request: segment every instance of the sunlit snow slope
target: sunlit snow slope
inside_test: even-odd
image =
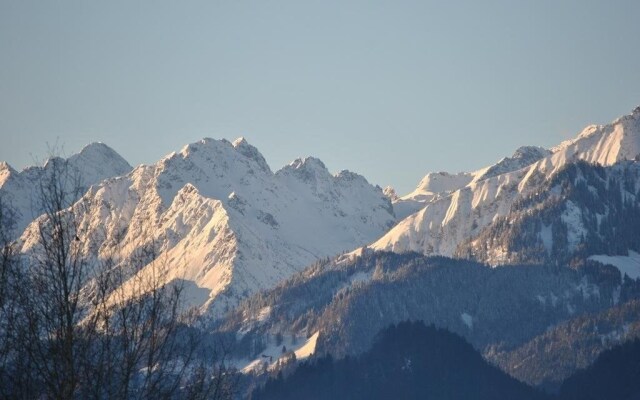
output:
[[[622,160],[634,159],[640,156],[640,106],[629,115],[624,116],[607,125],[588,126],[575,139],[564,142],[549,151],[535,147],[521,147],[512,157],[501,160],[498,164],[475,172],[453,175],[442,173],[427,175],[413,193],[395,200],[396,214],[403,215],[412,203],[416,211],[405,218],[391,230],[370,246],[374,249],[400,252],[415,251],[427,254],[453,255],[458,244],[468,240],[497,218],[506,215],[517,198],[535,191],[543,180],[567,164],[579,160],[606,165],[611,165]]]
[[[179,152],[170,154],[153,165],[141,165],[128,174],[92,187],[80,202],[88,209],[79,208],[82,244],[87,254],[103,258],[116,254],[123,260],[133,257],[140,248],[153,248],[155,262],[141,270],[139,274],[150,274],[160,266],[164,281],[184,280],[188,289],[187,297],[194,305],[209,308],[216,314],[257,290],[270,287],[319,258],[330,256],[370,242],[388,230],[395,221],[391,205],[380,189],[369,184],[362,176],[346,171],[332,175],[320,160],[312,158],[297,159],[274,174],[259,151],[241,138],[235,141],[206,139],[186,146]],[[24,235],[25,249],[34,244],[33,229]]]

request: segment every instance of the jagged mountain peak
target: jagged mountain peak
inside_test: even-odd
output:
[[[615,120],[613,121],[612,125],[623,122],[624,121],[636,121],[640,120],[640,105],[638,105],[632,110],[630,114],[628,114],[621,116]]]
[[[243,137],[238,137],[232,144],[235,149],[243,155],[248,158],[253,160],[260,165],[263,170],[271,172],[271,170],[262,154],[258,150],[257,148],[252,145]]]
[[[168,205],[175,194],[187,182],[193,184],[204,196],[221,199],[226,198],[232,190],[232,186],[241,183],[248,191],[261,186],[260,182],[270,178],[273,174],[262,156],[257,149],[249,144],[244,140],[236,140],[234,144],[225,139],[204,138],[196,142],[186,145],[178,152],[172,152],[153,165],[141,167],[145,171],[150,171],[150,173],[137,173],[143,179],[148,179],[150,175],[154,181],[158,180],[157,189],[164,204]]]
[[[542,159],[551,155],[551,151],[541,147],[533,146],[522,146],[515,151],[511,157],[505,157],[497,163],[487,168],[474,173],[475,176],[474,181],[476,182],[493,177],[522,169]]]
[[[331,174],[323,162],[319,159],[314,157],[308,156],[309,157],[297,158],[277,172],[278,175],[290,175],[295,176],[306,182],[317,180],[327,180],[331,178]]]
[[[232,143],[225,139],[216,139],[205,137],[198,141],[190,143],[184,146],[178,153],[174,152],[168,154],[164,159],[171,158],[178,156],[185,158],[198,154],[201,152],[205,152],[212,153],[210,152],[229,150],[233,149]]]
[[[244,136],[241,136],[237,138],[232,142],[233,147],[237,148],[238,147],[246,145],[250,145]]]
[[[17,173],[7,162],[1,160],[0,165],[0,188],[4,185],[7,180],[14,174]]]
[[[298,158],[292,161],[288,166],[292,169],[320,170],[328,171],[324,163],[320,159],[310,156]]]
[[[166,169],[173,165],[180,168],[185,169],[199,168],[203,171],[208,171],[212,173],[217,170],[219,175],[229,169],[239,167],[240,164],[244,165],[243,170],[246,168],[253,170],[258,170],[268,174],[272,173],[262,154],[253,146],[248,143],[244,138],[239,138],[232,143],[226,139],[220,139],[204,138],[196,142],[191,143],[183,147],[178,153],[172,152],[158,162]]]
[[[132,176],[134,184],[137,188],[152,187],[159,196],[163,207],[169,206],[178,192],[187,183],[193,185],[203,196],[218,199],[226,198],[232,190],[232,186],[242,181],[248,187],[252,184],[262,180],[271,173],[266,171],[257,163],[238,152],[228,140],[224,139],[217,140],[209,138],[205,138],[199,141],[186,145],[178,152],[173,152],[164,157],[155,164],[138,168]]]
[[[16,172],[14,168],[8,163],[4,161],[0,161],[0,173],[14,173]]]
[[[364,176],[354,172],[347,170],[342,170],[337,173],[334,176],[338,181],[352,183],[358,181],[364,184],[369,184],[369,183]]]
[[[199,194],[199,192],[198,190],[194,185],[190,183],[186,183],[178,192],[180,194]]]
[[[397,194],[396,190],[391,186],[386,186],[383,190],[383,194],[387,197],[388,197],[391,202],[395,201],[399,199],[399,197]]]
[[[542,147],[536,146],[522,146],[517,149],[514,153],[511,158],[516,159],[520,159],[529,157],[534,156],[538,156],[541,158],[550,154],[549,150]]]

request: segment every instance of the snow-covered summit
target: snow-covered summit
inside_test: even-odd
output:
[[[81,196],[89,187],[106,179],[126,174],[132,169],[129,163],[110,147],[102,143],[91,143],[83,148],[79,153],[72,155],[66,159],[59,157],[52,157],[46,160],[42,166],[30,166],[19,172],[15,170],[4,161],[0,167],[0,194],[15,210],[17,215],[16,230],[17,235],[34,219],[42,213],[37,202],[39,187],[49,179],[52,173],[63,173],[68,176],[63,178],[67,184],[67,190]]]
[[[266,161],[263,156],[258,150],[257,148],[247,142],[247,140],[243,137],[239,137],[241,138],[236,139],[232,144],[234,148],[246,157],[252,159],[266,171],[271,171]]]
[[[96,161],[111,160],[117,160],[116,162],[128,164],[117,152],[103,142],[92,142],[83,147],[80,152],[69,157],[70,162],[77,162],[73,160],[82,159],[87,162],[95,163]]]
[[[399,199],[399,197],[397,194],[396,190],[391,186],[386,186],[383,190],[383,194],[386,196],[393,202]]]
[[[307,156],[309,157],[298,158],[294,160],[286,166],[277,172],[284,173],[291,173],[295,171],[295,173],[305,174],[320,175],[326,175],[330,174],[327,168],[324,163],[320,160],[311,156]]]
[[[3,161],[1,162],[0,163],[0,187],[2,187],[9,178],[12,175],[17,173],[7,162]]]
[[[472,174],[466,173],[451,174],[446,172],[439,172],[435,173],[429,173],[422,179],[413,193],[415,193],[415,197],[421,195],[432,195],[438,193],[451,191],[467,185],[473,178]]]
[[[534,159],[534,161],[550,154],[551,152],[547,149],[537,146],[522,146],[515,151],[511,159],[516,159],[529,160]]]
[[[474,180],[477,181],[510,172],[515,171],[530,165],[539,160],[553,153],[549,150],[535,146],[524,146],[517,149],[511,157],[505,157],[497,163],[475,174]]]
[[[95,142],[86,146],[78,153],[73,155],[68,158],[68,163],[82,173],[79,174],[83,182],[86,187],[111,177],[123,175],[129,172],[132,168],[127,161],[114,150],[102,142]]]
[[[435,199],[469,184],[474,178],[474,174],[464,172],[456,174],[452,174],[447,172],[437,172],[433,173],[428,173],[419,183],[414,191],[401,197],[396,196],[396,198],[392,200],[395,214],[401,220],[419,210],[431,201]]]

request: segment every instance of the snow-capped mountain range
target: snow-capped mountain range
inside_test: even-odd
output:
[[[78,203],[84,206],[75,208],[79,221],[79,236],[86,255],[97,259],[116,256],[123,260],[133,257],[138,248],[154,246],[155,261],[138,273],[149,274],[160,264],[165,282],[181,280],[187,283],[186,299],[193,305],[209,308],[215,313],[235,304],[240,299],[261,289],[269,288],[317,259],[331,256],[371,242],[388,230],[395,221],[391,204],[379,187],[372,186],[361,176],[348,171],[331,174],[320,160],[311,157],[297,159],[274,174],[258,150],[241,137],[232,143],[226,140],[203,139],[165,157],[153,165],[140,165],[125,175],[104,181],[91,187]],[[33,248],[37,241],[37,227],[33,223],[22,236],[23,250]]]
[[[429,174],[421,181],[415,191],[394,201],[394,208],[402,210],[395,213],[402,215],[412,208],[420,208],[417,212],[410,214],[387,233],[368,247],[373,249],[398,252],[415,251],[426,254],[453,256],[459,244],[468,241],[497,219],[507,215],[516,200],[536,192],[542,182],[564,166],[579,160],[606,166],[624,160],[632,160],[640,158],[640,106],[630,114],[617,119],[610,124],[588,126],[575,139],[564,142],[550,150],[533,147],[524,147],[517,150],[513,157],[503,159],[495,165],[472,173],[450,174],[445,173]],[[500,263],[500,256],[492,261]]]
[[[92,143],[83,148],[79,153],[73,155],[66,159],[56,157],[48,159],[43,166],[35,166],[29,167],[19,172],[5,162],[0,162],[0,197],[16,211],[15,232],[19,235],[26,227],[32,221],[42,213],[41,205],[38,201],[41,188],[52,179],[52,174],[63,171],[64,176],[53,178],[63,181],[67,186],[66,190],[72,196],[68,200],[70,204],[84,194],[89,187],[106,179],[128,173],[133,168],[118,153],[103,143]],[[65,163],[64,168],[54,168],[56,163]]]
[[[138,249],[152,247],[154,251],[153,269],[161,264],[164,281],[182,280],[187,283],[187,298],[191,304],[222,312],[258,290],[270,288],[316,260],[367,245],[369,249],[453,256],[462,244],[467,244],[494,222],[509,215],[515,202],[540,190],[544,181],[565,166],[578,160],[605,165],[637,158],[640,153],[640,107],[607,125],[586,127],[577,137],[549,150],[529,146],[519,148],[514,154],[491,166],[469,173],[450,174],[445,172],[427,174],[413,192],[399,198],[391,188],[382,190],[369,184],[364,177],[347,171],[331,174],[320,160],[311,157],[298,159],[276,172],[272,171],[259,151],[242,138],[235,141],[204,139],[168,155],[155,163],[134,168],[104,144],[93,144],[66,160],[69,170],[81,177],[80,185],[84,194],[74,209],[80,221],[79,235],[85,256],[95,260],[116,256],[122,260],[132,259]],[[33,203],[39,183],[50,179],[51,166],[63,159],[51,159],[42,167],[32,167],[18,173],[5,163],[0,165],[0,195],[16,207],[18,214],[17,232],[23,232],[20,241],[25,252],[37,243],[37,224],[30,224],[39,213]],[[498,264],[508,259],[497,253],[482,260]],[[151,264],[138,273],[150,274]]]

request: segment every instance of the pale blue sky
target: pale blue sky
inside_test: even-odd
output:
[[[0,157],[19,169],[46,154],[47,144],[58,140],[69,154],[91,141],[104,141],[133,164],[154,162],[165,154],[206,136],[233,139],[241,135],[261,150],[274,171],[298,156],[314,155],[322,159],[332,171],[348,169],[364,174],[372,183],[395,186],[401,193],[411,190],[426,172],[472,170],[494,162],[523,144],[550,146],[574,135],[588,123],[606,123],[640,104],[640,2],[634,1],[443,1],[205,1],[201,2],[63,1],[0,1]]]

